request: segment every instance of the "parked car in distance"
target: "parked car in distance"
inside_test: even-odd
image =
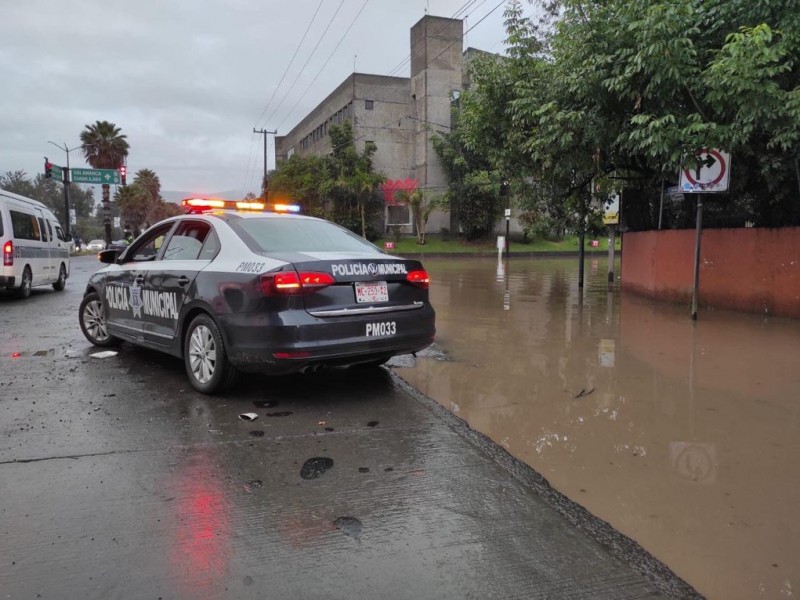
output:
[[[107,248],[110,249],[117,250],[120,254],[127,249],[128,245],[127,241],[123,239],[119,240],[113,240]]]
[[[105,249],[105,240],[96,239],[91,241],[86,245],[87,250],[92,251],[100,251]]]

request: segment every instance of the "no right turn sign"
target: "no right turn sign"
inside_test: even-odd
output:
[[[683,168],[680,175],[680,189],[686,193],[703,193],[724,192],[728,190],[730,167],[730,154],[718,149],[702,149],[694,158],[694,163]]]

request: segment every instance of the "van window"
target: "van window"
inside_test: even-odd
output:
[[[46,221],[47,230],[48,236],[48,241],[52,241],[54,240],[53,233],[53,229],[51,225],[50,221]]]
[[[64,233],[60,226],[56,224],[55,226],[56,232],[57,237],[62,241],[67,241]]]
[[[40,235],[39,222],[35,216],[13,210],[10,210],[14,238],[18,239],[33,240],[39,241],[41,239]]]

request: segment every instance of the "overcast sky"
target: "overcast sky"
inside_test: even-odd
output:
[[[66,155],[47,141],[72,148],[80,144],[79,136],[85,125],[107,119],[122,129],[130,145],[129,173],[145,168],[153,169],[161,179],[162,189],[210,193],[226,191],[258,192],[263,164],[263,140],[252,128],[264,128],[285,134],[354,70],[366,73],[389,74],[409,55],[409,30],[424,14],[451,17],[467,5],[465,31],[498,5],[498,0],[365,0],[247,0],[81,0],[77,2],[55,2],[51,0],[0,0],[3,30],[0,46],[0,173],[23,169],[31,176],[43,170],[43,156],[65,167]],[[467,34],[465,45],[502,53],[504,3]],[[69,154],[71,167],[86,167],[79,149]],[[310,29],[280,87],[281,78],[310,23]],[[273,140],[269,135],[269,163],[272,168]],[[408,77],[410,67],[406,65],[397,74]]]

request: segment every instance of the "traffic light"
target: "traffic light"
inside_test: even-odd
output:
[[[125,186],[126,185],[126,181],[127,167],[123,165],[119,167],[119,172],[121,181],[121,185]]]
[[[45,164],[44,166],[45,178],[52,178],[52,165],[49,161],[47,157],[45,157]]]

